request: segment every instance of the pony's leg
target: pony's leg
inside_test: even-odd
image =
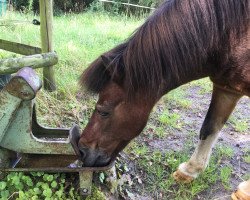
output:
[[[213,91],[212,98],[209,109],[202,126],[200,133],[200,140],[194,152],[189,161],[183,163],[179,165],[178,170],[174,172],[173,176],[176,181],[183,182],[185,183],[190,182],[198,176],[206,167],[209,161],[213,146],[219,136],[219,132],[235,107],[235,106],[242,95],[236,94],[232,92],[226,91],[218,87],[214,86]]]
[[[231,195],[232,199],[235,200],[250,200],[250,179],[247,181],[245,181],[239,184],[238,189],[238,190]]]

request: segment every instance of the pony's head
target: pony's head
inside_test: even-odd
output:
[[[90,90],[99,94],[99,98],[96,104],[95,109],[86,127],[83,131],[78,144],[79,152],[80,150],[81,159],[84,163],[84,166],[103,166],[107,164],[116,157],[119,152],[135,137],[143,130],[147,122],[149,114],[154,103],[152,100],[148,100],[139,92],[129,99],[126,87],[124,85],[124,79],[122,70],[114,70],[114,58],[111,59],[110,54],[108,58],[107,56],[102,56],[95,61],[83,74],[81,78],[81,83],[86,86]]]

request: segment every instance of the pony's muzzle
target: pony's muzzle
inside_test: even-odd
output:
[[[105,166],[109,164],[111,159],[110,156],[109,156],[105,153],[96,149],[92,149],[84,147],[80,147],[79,149],[81,156],[81,158],[80,158],[83,163],[83,166],[86,167],[101,167]]]
[[[105,153],[104,152],[97,149],[93,149],[83,146],[80,143],[79,145],[80,135],[80,130],[78,126],[76,125],[75,125],[70,129],[69,139],[73,148],[75,152],[78,157],[78,159],[82,161],[83,162],[83,166],[88,167],[100,167],[105,166],[109,164],[111,160],[110,156],[109,156]]]

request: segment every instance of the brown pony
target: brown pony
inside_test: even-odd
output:
[[[210,77],[214,85],[211,103],[200,133],[200,141],[194,153],[189,161],[182,163],[174,174],[176,180],[187,182],[192,180],[207,167],[213,144],[218,137],[220,131],[240,98],[244,95],[250,96],[250,38],[249,19],[250,14],[249,0],[168,0],[162,4],[128,40],[102,55],[93,62],[81,76],[81,85],[91,91],[100,95],[94,111],[78,143],[78,147],[81,153],[81,158],[86,166],[101,166],[105,165],[115,158],[120,151],[135,137],[140,134],[147,122],[150,113],[153,107],[162,96],[172,90],[188,82],[205,77]],[[238,199],[250,199],[250,180],[241,184],[238,191],[233,196]]]

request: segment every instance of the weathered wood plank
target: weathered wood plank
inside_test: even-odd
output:
[[[0,49],[1,49],[12,52],[23,55],[29,55],[40,54],[42,52],[41,48],[37,47],[35,47],[19,43],[8,41],[0,39]]]

